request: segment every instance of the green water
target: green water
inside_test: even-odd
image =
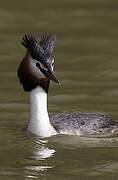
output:
[[[0,0],[0,180],[31,180],[35,179],[48,180],[118,180],[118,137],[104,138],[86,138],[74,136],[58,136],[49,138],[42,141],[27,134],[24,129],[28,119],[29,103],[29,95],[22,90],[16,77],[16,70],[26,50],[20,44],[22,36],[27,33],[34,33],[37,35],[44,33],[57,33],[57,40],[54,53],[55,57],[55,71],[61,81],[61,86],[51,83],[49,97],[49,113],[55,113],[68,111],[95,112],[103,112],[109,114],[114,119],[118,119],[118,33],[118,2],[115,0],[61,0],[58,1],[50,0],[43,1],[39,0],[27,0],[23,1],[13,0]]]

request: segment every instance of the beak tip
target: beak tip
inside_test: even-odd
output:
[[[58,80],[57,84],[60,85],[61,85],[61,82]]]
[[[59,80],[56,78],[52,80],[54,82],[59,85],[61,84]]]
[[[49,77],[49,79],[58,84],[59,86],[61,84],[57,77],[56,78],[55,74],[51,73]]]

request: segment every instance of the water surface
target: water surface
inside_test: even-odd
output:
[[[118,28],[118,2],[114,0],[78,0],[62,0],[58,1],[50,0],[45,1],[31,0],[19,1],[13,0],[9,1],[5,0],[0,0],[0,180],[31,180],[35,179],[50,180],[75,180],[79,179],[84,180],[116,180],[118,176],[118,137],[104,138],[92,138],[73,136],[57,136],[42,140],[31,136],[26,133],[23,128],[26,124],[28,119],[29,104],[29,95],[22,90],[16,77],[16,70],[26,50],[20,44],[22,36],[27,33],[35,33],[37,36],[47,32],[57,34],[57,41],[54,54],[56,63],[55,70],[61,81],[61,87],[51,83],[49,95],[49,112],[52,113],[77,111],[86,112],[103,112],[117,120],[118,118]]]

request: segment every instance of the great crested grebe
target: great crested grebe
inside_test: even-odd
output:
[[[27,50],[26,54],[21,62],[19,67],[17,71],[17,75],[21,84],[22,84],[24,90],[30,92],[30,115],[28,123],[28,131],[36,135],[43,137],[47,137],[58,134],[73,134],[85,136],[94,135],[111,135],[118,134],[118,122],[112,121],[110,118],[103,114],[93,113],[65,113],[60,113],[49,118],[47,108],[47,97],[50,80],[55,81],[53,82],[59,83],[59,81],[53,72],[54,63],[54,59],[52,54],[53,52],[54,43],[56,39],[55,35],[53,36],[42,36],[40,41],[31,35],[26,35],[28,36],[24,36],[21,43]]]

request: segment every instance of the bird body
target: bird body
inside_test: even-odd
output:
[[[51,123],[59,133],[60,134],[70,134],[84,136],[91,136],[102,135],[104,136],[109,135],[113,135],[118,134],[118,123],[113,121],[112,120],[110,117],[104,114],[96,113],[88,113],[71,112],[67,113],[60,113],[49,118]]]

